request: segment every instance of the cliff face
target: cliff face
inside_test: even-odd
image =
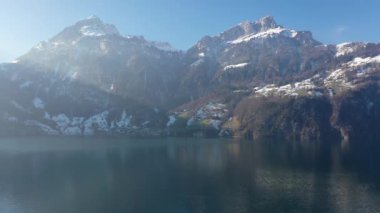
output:
[[[37,45],[15,62],[0,65],[0,134],[96,135],[100,134],[202,136],[242,136],[252,139],[272,137],[290,140],[359,140],[374,141],[379,139],[379,90],[380,70],[380,44],[354,42],[337,45],[325,45],[315,40],[310,32],[288,29],[276,23],[272,17],[266,17],[254,22],[244,22],[215,36],[206,36],[187,51],[177,51],[167,43],[146,41],[142,36],[122,36],[113,25],[106,24],[96,17],[91,17],[65,29],[55,37]]]
[[[348,141],[366,142],[377,141],[380,137],[379,127],[380,121],[380,97],[379,82],[373,82],[362,86],[361,86],[352,91],[345,92],[334,98],[334,112],[332,116],[332,124],[340,130],[343,140]]]
[[[311,98],[301,98],[297,99],[293,98],[255,98],[251,99],[247,99],[242,101],[235,110],[235,119],[240,123],[235,130],[246,137],[255,139],[276,137],[277,139],[290,140],[322,140],[334,138],[337,138],[338,133],[331,125],[330,120],[333,110],[332,104],[325,98],[319,98],[315,99]]]
[[[322,96],[320,97],[300,97],[302,98],[270,96],[272,97],[249,97],[242,100],[234,110],[233,119],[235,125],[231,128],[237,135],[251,139],[275,138],[286,140],[306,141],[315,140],[321,141],[342,140],[346,142],[373,142],[378,140],[380,136],[379,132],[380,116],[380,91],[378,82],[369,82],[354,89],[345,91],[331,97]]]

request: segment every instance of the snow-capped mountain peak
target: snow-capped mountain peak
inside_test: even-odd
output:
[[[119,35],[118,31],[114,25],[106,24],[99,18],[96,16],[91,16],[87,18],[86,19],[79,22],[75,25],[79,31],[83,36],[96,36],[115,35]]]
[[[242,30],[243,28],[244,34],[247,34],[252,33],[253,29],[252,31],[252,22],[248,21],[245,21],[243,22],[238,25]]]
[[[101,20],[100,19],[99,17],[95,15],[90,15],[92,16],[88,16],[86,19],[88,20],[95,19]]]
[[[278,25],[272,16],[266,16],[254,22],[249,21],[245,21],[230,29],[220,34],[221,39],[226,42],[234,40],[244,36],[256,34],[268,31],[272,29],[281,28],[283,27],[279,25]]]
[[[261,18],[257,21],[254,23],[261,25],[261,29],[264,30],[270,29],[272,28],[276,28],[280,26],[276,23],[276,22],[272,16],[268,16]]]
[[[277,23],[272,16],[266,16],[254,22],[246,21],[241,23],[237,26],[230,29],[226,31],[220,35],[223,41],[229,44],[238,44],[243,42],[247,42],[258,39],[274,38],[281,37],[286,37],[295,39],[300,40],[304,43],[313,43],[318,44],[320,43],[314,40],[311,33],[306,31],[297,31],[292,29],[288,29],[278,24]]]
[[[239,24],[238,27],[239,27],[243,30],[245,34],[257,33],[269,30],[270,29],[278,28],[282,26],[278,25],[272,16],[268,16],[261,18],[254,22],[249,21],[245,21]]]
[[[73,25],[65,29],[51,40],[54,41],[70,41],[75,40],[81,37],[87,36],[96,37],[111,35],[120,35],[118,30],[117,29],[114,25],[104,23],[101,19],[96,16],[92,16],[80,21]]]
[[[227,43],[234,44],[236,44],[244,42],[248,42],[254,39],[259,39],[271,37],[280,36],[280,35],[283,36],[293,38],[297,36],[298,32],[294,30],[292,30],[286,29],[282,27],[278,27],[276,28],[271,28],[265,31],[264,31],[257,33],[248,34],[238,38],[232,41],[228,41]]]
[[[246,43],[259,45],[260,44],[267,43],[276,48],[280,47],[289,49],[295,46],[293,45],[312,45],[310,46],[322,44],[314,39],[311,32],[305,31],[299,31],[291,29],[288,29],[277,23],[272,16],[267,16],[255,21],[245,21],[215,36],[207,36],[203,38],[196,44],[195,48],[196,50],[195,55],[199,55],[200,53],[204,53],[214,55],[218,53],[208,51],[212,49],[219,51],[228,45],[227,53],[235,46],[240,47],[244,49]]]

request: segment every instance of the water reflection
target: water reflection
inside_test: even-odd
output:
[[[131,141],[119,139],[108,140],[72,139],[55,139],[44,138],[24,140],[18,139],[0,141],[0,212],[227,212],[375,212],[380,210],[379,170],[380,150],[375,147],[364,147],[358,146],[341,148],[340,144],[322,143],[246,142],[239,141],[175,139],[163,140],[143,140]]]

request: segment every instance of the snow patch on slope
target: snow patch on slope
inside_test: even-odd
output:
[[[324,85],[330,88],[342,90],[341,89],[353,88],[358,81],[358,79],[368,77],[372,73],[376,73],[378,70],[378,66],[380,63],[380,54],[379,56],[363,58],[361,57],[357,57],[350,61],[344,64],[340,67],[330,72],[328,76],[324,79]]]
[[[107,120],[109,113],[108,111],[104,111],[104,112],[93,116],[84,122],[84,135],[94,135],[96,130],[104,132],[108,132],[109,130],[109,126]]]
[[[201,58],[191,64],[190,66],[192,67],[196,67],[199,66],[205,62],[204,58]]]
[[[120,121],[116,123],[117,127],[121,128],[125,128],[129,127],[132,119],[132,115],[128,116],[125,110],[123,110]]]
[[[293,30],[286,29],[281,27],[277,27],[277,28],[268,29],[267,31],[245,35],[236,39],[237,40],[230,41],[226,43],[233,44],[237,44],[252,41],[250,40],[258,39],[271,38],[279,36],[283,36],[291,38],[293,38],[297,36],[297,31]]]
[[[169,116],[169,120],[166,125],[168,127],[172,126],[176,121],[176,119],[174,115],[170,115],[172,116]]]
[[[356,67],[365,65],[371,63],[380,63],[380,55],[379,55],[375,57],[362,58],[360,57],[353,58],[355,59],[351,61],[346,64],[350,67]]]
[[[192,115],[187,122],[187,126],[191,126],[196,124],[200,124],[208,126],[218,130],[223,122],[227,118],[229,111],[226,105],[222,103],[210,102],[197,109]]]
[[[118,31],[115,29],[111,27],[107,27],[107,25],[103,26],[91,25],[85,25],[80,28],[80,33],[84,36],[98,37],[107,35],[118,34]]]
[[[57,128],[61,130],[61,132],[64,132],[64,130],[70,123],[70,119],[64,114],[60,114],[56,116],[54,116],[52,117],[52,121],[56,122]]]
[[[335,56],[338,57],[339,57],[343,56],[348,55],[357,51],[362,48],[365,48],[367,44],[366,43],[356,42],[345,42],[347,43],[343,43],[336,45],[336,52]]]
[[[317,91],[321,88],[319,87],[315,84],[315,81],[319,79],[319,75],[317,75],[313,77],[293,84],[289,84],[281,86],[278,86],[274,84],[269,84],[262,87],[258,87],[254,88],[254,92],[255,96],[266,96],[264,97],[273,96],[288,96],[292,97],[305,96],[314,96],[318,97],[323,95],[320,91]]]
[[[82,131],[80,127],[75,126],[73,127],[68,127],[62,131],[62,134],[68,136],[77,136],[82,135]]]
[[[57,130],[59,134],[69,136],[75,136],[82,135],[89,136],[94,135],[98,132],[109,133],[113,131],[117,132],[121,132],[129,128],[132,120],[132,115],[128,116],[125,111],[122,112],[121,117],[119,121],[112,121],[110,125],[109,120],[109,111],[105,111],[94,115],[86,119],[83,117],[69,117],[65,114],[60,114],[53,116],[46,112],[45,111],[44,119],[49,121],[53,121]],[[147,125],[151,121],[147,121],[142,125]]]
[[[225,69],[222,70],[226,71],[236,69],[247,67],[249,64],[250,63],[240,63],[242,64],[229,65],[223,68]]]
[[[354,48],[353,48],[349,45],[352,44],[347,42],[345,43],[339,44],[336,46],[337,50],[336,55],[334,56],[338,57],[346,55],[350,53],[354,52]]]
[[[325,86],[330,87],[336,87],[338,86],[342,88],[351,88],[352,86],[352,85],[348,80],[346,76],[346,70],[344,69],[336,69],[330,73],[324,81]]]

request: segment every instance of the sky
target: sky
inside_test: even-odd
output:
[[[255,21],[261,17],[270,15],[274,17],[277,23],[291,29],[312,31],[315,39],[327,44],[334,44],[349,41],[380,42],[380,0],[374,0],[225,0],[32,0],[0,0],[0,62],[9,62],[24,54],[40,41],[47,40],[69,26],[91,15],[95,15],[101,18],[106,23],[114,24],[123,35],[142,35],[149,40],[166,41],[179,49],[185,50],[189,48],[205,35],[215,35],[245,20]]]

